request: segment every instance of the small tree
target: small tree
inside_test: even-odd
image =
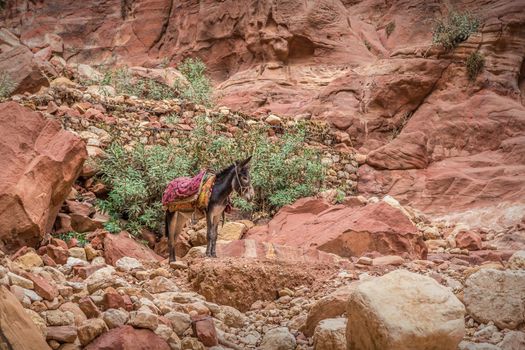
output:
[[[469,36],[477,31],[480,24],[478,19],[468,12],[461,12],[451,11],[448,16],[449,17],[438,19],[436,22],[433,33],[433,43],[442,45],[446,50],[450,50],[456,47],[460,43],[468,39]]]
[[[180,82],[176,84],[176,87],[180,92],[182,96],[196,103],[208,106],[212,105],[212,87],[210,82],[205,73],[206,71],[206,65],[198,58],[186,58],[178,67],[179,70],[189,82],[189,85],[180,84]]]
[[[465,64],[466,64],[467,72],[468,76],[471,81],[475,80],[476,78],[483,69],[485,60],[483,55],[476,51],[476,52],[471,53],[467,58]]]

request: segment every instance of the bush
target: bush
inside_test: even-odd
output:
[[[477,31],[479,26],[479,20],[474,17],[468,12],[459,13],[459,12],[451,11],[447,18],[438,19],[433,32],[433,43],[442,45],[446,50],[450,50],[456,47],[460,43],[468,39],[469,36]]]
[[[476,78],[482,70],[484,66],[484,56],[478,52],[472,52],[467,58],[465,64],[466,64],[467,72],[468,76],[471,81],[475,80]]]
[[[0,71],[0,98],[4,98],[9,97],[14,90],[15,88],[15,83],[7,72]]]
[[[143,78],[133,77],[129,69],[125,67],[122,67],[115,70],[110,70],[106,72],[99,84],[103,86],[105,85],[109,85],[113,86],[118,94],[124,94],[136,96],[140,98],[157,100],[170,99],[175,98],[177,94],[175,89],[164,85],[155,81],[155,80]]]
[[[110,186],[110,191],[107,199],[99,202],[99,207],[114,218],[105,227],[117,232],[122,227],[135,234],[140,233],[141,228],[145,227],[155,232],[159,231],[162,221],[161,197],[166,185],[175,177],[193,175],[203,167],[216,172],[242,158],[253,155],[250,172],[256,195],[252,204],[234,196],[234,204],[245,212],[259,211],[268,214],[287,204],[291,203],[301,197],[312,195],[319,191],[324,179],[325,168],[320,161],[320,156],[316,150],[305,147],[305,128],[301,126],[288,130],[281,138],[274,140],[267,138],[267,127],[254,127],[247,134],[239,133],[230,138],[222,134],[222,125],[219,121],[200,116],[196,118],[197,125],[187,138],[176,145],[146,147],[141,144],[129,150],[116,143],[107,148],[107,158],[101,161],[101,168],[104,182]]]
[[[70,231],[70,232],[62,234],[59,235],[58,238],[66,242],[66,243],[70,241],[70,240],[74,238],[77,239],[79,248],[80,247],[84,247],[87,242],[88,242],[84,233],[79,233],[72,231]]]
[[[195,103],[210,106],[212,105],[212,86],[205,74],[206,68],[205,64],[198,58],[187,58],[178,66],[178,70],[183,74],[188,81],[190,85],[184,85],[180,83],[176,84],[176,89],[181,92],[181,96],[194,102]]]

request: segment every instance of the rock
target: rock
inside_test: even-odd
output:
[[[145,350],[168,350],[170,349],[167,342],[150,330],[146,329],[136,329],[128,325],[112,329],[100,336],[87,346],[84,350],[107,350],[111,349],[132,350],[138,349]]]
[[[228,240],[226,241],[238,240],[242,238],[244,234],[248,231],[248,227],[244,223],[240,222],[228,222],[223,225],[219,226],[218,235],[218,240]]]
[[[508,267],[511,269],[525,269],[525,250],[519,250],[521,251],[516,251],[510,258],[508,261]]]
[[[30,269],[34,267],[38,267],[43,266],[44,262],[43,264],[42,258],[39,255],[34,252],[30,251],[30,252],[18,257],[13,261],[18,264],[23,268],[26,269]]]
[[[149,329],[153,331],[157,328],[158,324],[158,320],[157,316],[152,313],[144,311],[135,311],[130,313],[130,317],[128,323],[133,326],[139,328],[145,328]]]
[[[278,117],[278,116],[271,114],[264,120],[270,125],[275,126],[276,126],[281,124],[282,122],[281,118]]]
[[[192,318],[192,325],[193,335],[204,345],[208,347],[214,346],[218,345],[218,341],[217,334],[213,320],[212,316],[205,316],[197,315]]]
[[[296,341],[294,336],[290,333],[286,327],[278,327],[268,331],[263,337],[260,347],[261,350],[294,350],[296,347]]]
[[[501,349],[502,350],[508,350],[521,349],[525,348],[525,333],[521,331],[522,332],[514,331],[509,331],[504,337],[502,341],[498,345]]]
[[[5,51],[0,52],[0,71],[7,73],[12,81],[13,85],[13,93],[36,92],[42,87],[49,86],[48,80],[39,66],[38,58],[35,57],[28,48],[22,45],[17,45]]]
[[[59,306],[60,310],[65,312],[67,311],[73,314],[74,318],[74,323],[76,326],[80,326],[87,318],[83,311],[81,309],[78,305],[78,304],[71,302],[66,302]]]
[[[67,260],[69,255],[69,251],[61,247],[52,244],[48,244],[46,247],[47,251],[47,255],[57,264],[61,264],[62,265],[67,263]]]
[[[26,273],[25,276],[29,280],[33,282],[35,292],[43,298],[47,300],[51,301],[59,295],[57,287],[53,284],[49,282],[45,279],[37,275],[30,273]]]
[[[129,313],[125,311],[118,309],[109,309],[104,312],[102,317],[108,327],[111,329],[119,327],[125,325],[129,318]]]
[[[405,261],[402,257],[394,255],[390,255],[388,256],[384,256],[378,257],[373,259],[372,264],[372,265],[377,266],[393,265],[396,266],[403,265]]]
[[[69,311],[55,310],[48,310],[43,313],[43,317],[44,317],[48,325],[53,326],[70,326],[75,324],[74,314]]]
[[[400,210],[388,204],[383,201],[356,207],[343,205],[333,206],[324,200],[315,198],[302,198],[293,204],[282,208],[272,220],[265,226],[255,227],[246,234],[247,238],[307,249],[313,246],[322,251],[332,253],[344,257],[361,256],[368,252],[375,251],[385,255],[397,255],[421,259],[426,259],[427,248],[417,229],[407,216]]]
[[[345,333],[346,333],[346,326],[347,320],[343,318],[337,318],[335,319],[326,319],[321,321],[317,326],[314,333],[314,350],[346,350],[347,348]]]
[[[7,349],[50,349],[41,332],[32,320],[29,314],[27,314],[22,306],[13,294],[8,291],[4,286],[0,286],[0,333],[2,337],[0,344]]]
[[[98,318],[88,319],[79,327],[77,332],[80,343],[84,346],[88,344],[93,340],[108,330],[106,324],[102,319]]]
[[[120,270],[128,272],[133,270],[136,269],[142,269],[143,267],[142,263],[136,259],[131,257],[123,257],[116,261],[115,266]]]
[[[126,256],[134,258],[140,261],[158,262],[164,259],[153,252],[153,251],[131,238],[128,233],[122,232],[117,235],[106,234],[104,240],[104,256],[108,264],[115,265],[119,259]]]
[[[74,248],[69,248],[69,253],[70,257],[73,257],[82,260],[87,261],[87,258],[86,253],[84,248],[78,247],[72,247]]]
[[[456,241],[456,246],[461,249],[476,250],[481,250],[482,246],[481,237],[477,233],[470,231],[462,231],[457,234],[455,239]]]
[[[320,321],[343,315],[346,311],[348,300],[350,295],[357,285],[357,283],[352,283],[351,285],[340,288],[328,295],[320,299],[313,304],[308,313],[306,321],[306,325],[304,330],[304,334],[310,337],[314,335],[315,330]]]
[[[115,269],[109,266],[99,269],[89,276],[85,281],[89,293],[92,293],[100,289],[104,289],[114,284],[115,279],[114,275]]]
[[[229,327],[238,328],[242,328],[246,325],[247,320],[246,316],[236,309],[230,306],[224,305],[220,307],[220,312],[213,316],[220,320]]]
[[[175,284],[174,282],[162,276],[158,276],[154,278],[145,283],[145,289],[151,293],[160,293],[174,291],[178,291],[179,289]]]
[[[46,340],[55,340],[61,343],[72,343],[76,340],[77,336],[77,328],[74,326],[53,326],[51,327],[47,327],[46,336]]]
[[[190,337],[186,337],[182,339],[181,344],[181,349],[184,350],[206,350],[206,348],[200,341],[195,338]]]
[[[516,329],[521,324],[525,321],[525,301],[523,298],[523,292],[525,289],[525,271],[519,270],[511,270],[503,271],[492,269],[482,269],[467,278],[465,282],[464,295],[464,302],[468,312],[476,321],[483,323],[487,323],[491,321],[500,328]]]
[[[500,350],[500,348],[494,345],[487,343],[474,343],[463,341],[459,344],[458,349],[461,350]]]
[[[164,315],[165,319],[166,317],[170,322],[173,330],[178,336],[182,336],[186,330],[190,328],[191,324],[191,320],[189,315],[184,313],[175,311],[172,311]]]
[[[78,301],[78,305],[85,315],[89,318],[96,318],[100,316],[100,311],[91,298],[91,297],[87,296],[82,298]]]
[[[34,287],[34,283],[30,280],[19,275],[15,274],[11,272],[8,272],[7,275],[11,284],[19,286],[23,288],[29,289],[33,289]]]
[[[0,175],[0,198],[2,198],[0,206],[0,243],[8,249],[15,249],[24,245],[34,248],[46,232],[50,232],[61,205],[78,174],[87,155],[83,141],[73,134],[62,129],[57,121],[44,118],[41,114],[29,110],[13,102],[0,104],[0,141],[0,154],[4,154],[3,161],[6,165]],[[20,149],[19,145],[24,145],[24,150]]]
[[[47,326],[45,320],[36,312],[30,309],[24,309],[24,310],[29,316],[33,322],[41,332],[41,333],[44,337],[46,336],[46,332]]]
[[[447,288],[440,285],[433,279],[403,270],[397,270],[380,277],[361,282],[350,296],[347,312],[348,320],[346,334],[348,349],[421,349],[425,348],[444,349],[455,349],[464,335],[464,306]]]
[[[99,251],[93,248],[91,244],[86,244],[84,247],[85,252],[87,260],[89,261],[93,261],[92,260],[100,255]]]

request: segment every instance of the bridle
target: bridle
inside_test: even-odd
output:
[[[235,168],[235,174],[237,181],[238,185],[240,188],[240,194],[241,196],[245,196],[246,192],[247,192],[250,190],[250,186],[244,186],[239,176],[237,164],[236,164],[234,168]]]

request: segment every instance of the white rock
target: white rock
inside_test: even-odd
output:
[[[346,332],[346,336],[349,350],[380,350],[385,349],[398,350],[414,350],[423,349],[444,350],[455,349],[463,337],[465,332],[464,321],[465,307],[449,289],[437,283],[434,279],[404,270],[396,270],[381,277],[360,283],[350,296],[347,311],[348,320]]]
[[[18,275],[8,271],[7,275],[11,284],[19,286],[23,288],[29,289],[33,289],[34,287],[34,283],[30,280]]]
[[[265,119],[266,123],[267,123],[270,125],[276,126],[281,124],[282,122],[281,118],[275,115],[271,114]]]
[[[143,311],[135,311],[130,313],[130,319],[127,323],[137,328],[145,328],[149,329],[153,331],[158,327],[158,319],[155,314]]]
[[[469,313],[475,320],[481,323],[487,323],[491,321],[500,328],[505,328],[514,329],[525,322],[525,270],[510,270],[504,271],[492,269],[482,269],[473,274],[465,281],[464,296],[464,302]]]
[[[142,263],[138,260],[134,258],[130,257],[123,257],[119,259],[116,262],[115,266],[120,270],[128,272],[135,269],[142,269],[143,267]]]
[[[173,330],[178,336],[182,336],[182,335],[191,325],[191,321],[190,316],[184,313],[179,312],[175,311],[171,311],[163,316],[165,317],[171,321],[171,323]]]
[[[119,309],[109,309],[104,312],[102,317],[106,324],[110,329],[125,325],[129,318],[129,313],[123,310]]]
[[[511,269],[525,269],[525,250],[519,250],[521,251],[516,251],[510,258],[508,261],[508,267]]]

